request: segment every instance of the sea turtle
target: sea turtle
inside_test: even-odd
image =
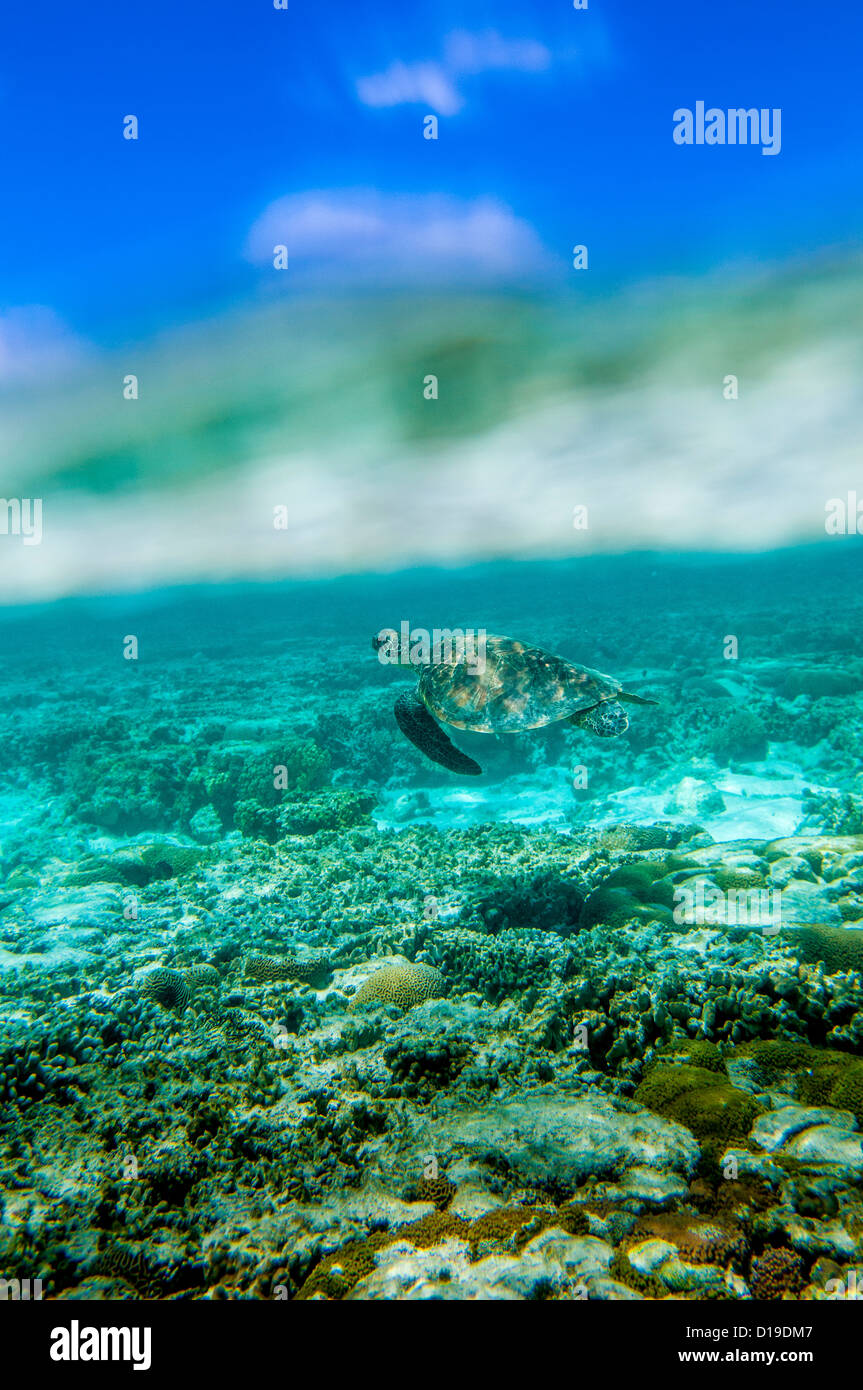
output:
[[[449,651],[444,659],[425,664],[415,690],[400,694],[393,710],[402,733],[432,761],[460,774],[480,775],[483,768],[453,744],[436,721],[476,733],[522,733],[566,718],[600,737],[613,737],[626,731],[629,721],[620,701],[642,704],[659,703],[625,691],[617,679],[565,660],[530,644],[507,637],[486,636],[484,661],[469,660],[462,651]],[[376,636],[372,645],[379,650],[382,640]]]

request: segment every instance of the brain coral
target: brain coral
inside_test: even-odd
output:
[[[215,987],[220,983],[220,975],[218,969],[207,963],[199,963],[186,970],[185,974],[188,983],[192,989]]]
[[[417,1200],[425,1202],[432,1202],[438,1210],[446,1210],[457,1190],[455,1185],[444,1174],[434,1178],[423,1177],[417,1184]]]
[[[290,955],[277,959],[255,956],[249,957],[246,962],[245,971],[246,977],[263,983],[290,979],[309,982],[327,977],[331,974],[331,966],[328,956],[322,952],[317,952],[303,959]]]
[[[190,992],[185,978],[179,971],[163,968],[155,968],[142,977],[138,984],[139,991],[143,996],[158,1003],[166,1009],[183,1010],[189,1002]]]
[[[349,1013],[368,1004],[396,1004],[405,1009],[432,998],[439,997],[444,991],[444,977],[440,971],[431,966],[418,963],[408,963],[404,965],[387,966],[378,970],[363,983],[353,997],[348,1007]]]

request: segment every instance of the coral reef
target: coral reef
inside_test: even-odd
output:
[[[38,1276],[61,1299],[819,1299],[863,1259],[863,858],[860,667],[850,657],[863,602],[848,594],[824,647],[823,600],[786,574],[794,620],[750,609],[737,662],[715,654],[728,609],[699,590],[638,614],[600,605],[576,643],[570,615],[549,614],[546,641],[609,671],[631,650],[630,688],[656,691],[662,705],[637,710],[626,734],[603,742],[570,725],[483,744],[486,775],[468,788],[418,759],[392,732],[393,675],[345,652],[343,614],[311,613],[302,632],[278,637],[285,603],[246,616],[229,639],[221,615],[181,624],[162,666],[117,672],[91,640],[69,654],[62,681],[6,672],[0,721],[5,753],[0,803],[0,1266],[7,1278]],[[745,913],[733,921],[675,913],[683,895],[781,894],[781,931]],[[573,768],[585,766],[589,785],[573,785]]]
[[[278,959],[254,956],[250,956],[245,963],[245,977],[260,983],[288,980],[306,981],[310,983],[321,982],[327,979],[332,973],[332,967],[329,955],[325,952],[315,952],[301,958],[295,955],[287,955]]]
[[[800,1292],[805,1282],[805,1265],[800,1255],[789,1249],[778,1247],[766,1251],[760,1256],[753,1259],[750,1275],[751,1286],[754,1297],[769,1300],[781,1299],[786,1296],[794,1296]]]

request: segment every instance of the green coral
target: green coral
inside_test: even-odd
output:
[[[446,988],[443,974],[434,967],[420,963],[407,962],[403,965],[394,965],[382,967],[365,980],[352,998],[348,1007],[350,1013],[369,1004],[375,1005],[396,1004],[405,1010],[427,1000],[441,996]]]
[[[589,1235],[590,1231],[590,1225],[586,1211],[581,1207],[572,1202],[565,1202],[558,1207],[557,1223],[569,1234],[575,1236]]]
[[[715,1044],[702,1040],[685,1040],[675,1042],[659,1048],[657,1055],[645,1068],[646,1075],[660,1063],[660,1059],[673,1059],[678,1064],[689,1064],[694,1067],[717,1073],[727,1077],[727,1069],[720,1050]]]
[[[659,1279],[652,1275],[643,1274],[636,1270],[625,1254],[617,1250],[609,1261],[608,1272],[611,1278],[649,1299],[661,1299],[666,1297],[668,1292]]]
[[[167,1010],[182,1012],[189,1003],[190,995],[189,985],[184,975],[177,971],[165,968],[156,968],[143,975],[138,982],[139,993],[144,997],[158,1003]]]
[[[767,729],[762,719],[750,710],[738,709],[729,714],[723,713],[722,722],[707,735],[704,746],[705,751],[713,755],[719,763],[726,764],[733,760],[760,761],[767,755]]]
[[[794,1251],[783,1247],[769,1248],[760,1256],[753,1259],[750,1272],[750,1287],[755,1298],[763,1300],[775,1300],[798,1294],[805,1284],[805,1266],[801,1256]]]
[[[406,1238],[418,1249],[430,1249],[448,1238],[468,1238],[470,1224],[463,1218],[438,1210],[412,1223],[407,1227],[400,1228],[391,1233],[385,1244],[390,1244]]]
[[[473,1256],[476,1257],[481,1243],[490,1242],[506,1247],[515,1239],[515,1244],[519,1246],[519,1233],[523,1231],[529,1239],[541,1231],[559,1225],[556,1211],[543,1208],[523,1206],[514,1206],[494,1209],[477,1218],[471,1223],[468,1238]]]
[[[277,817],[279,835],[312,835],[322,830],[335,831],[371,824],[370,814],[378,798],[372,793],[339,788],[320,792],[304,801],[291,801],[281,808]]]
[[[262,984],[292,979],[313,984],[325,982],[332,975],[332,966],[330,956],[325,952],[319,951],[308,954],[304,957],[289,955],[276,959],[266,957],[250,956],[245,963],[245,976]]]
[[[647,920],[655,917],[671,923],[674,904],[674,889],[667,877],[671,867],[668,861],[657,863],[648,859],[639,862],[622,866],[612,872],[588,897],[581,914],[580,927],[588,928],[601,923],[612,926],[623,926],[632,918]]]
[[[446,1176],[441,1174],[437,1177],[421,1178],[416,1187],[416,1200],[426,1202],[432,1202],[438,1210],[443,1211],[447,1208],[455,1195],[457,1188]]]
[[[824,924],[811,924],[787,934],[787,940],[801,961],[812,964],[822,961],[829,974],[841,971],[854,971],[863,973],[863,930],[831,926]]]
[[[330,756],[311,740],[306,739],[262,748],[240,744],[218,746],[210,751],[203,777],[206,792],[223,825],[229,827],[234,824],[237,808],[244,803],[253,803],[264,808],[276,808],[282,805],[287,797],[293,798],[320,789],[328,783],[330,768]],[[278,784],[283,780],[287,783],[285,788]]]
[[[767,881],[762,873],[751,869],[736,867],[719,867],[712,871],[712,877],[717,886],[724,891],[739,889],[763,888],[767,886]]]
[[[841,1072],[830,1093],[830,1103],[840,1109],[850,1111],[855,1117],[859,1124],[863,1126],[863,1061],[858,1060],[850,1064]]]
[[[819,1048],[802,1041],[786,1040],[766,1040],[747,1043],[735,1049],[735,1056],[751,1059],[768,1082],[786,1074],[792,1078],[797,1099],[808,1105],[833,1107],[851,1112],[863,1126],[863,1060],[851,1054],[832,1049]]]
[[[337,1252],[325,1258],[312,1272],[301,1287],[297,1295],[298,1300],[309,1300],[320,1294],[331,1300],[342,1300],[362,1278],[375,1270],[374,1251],[380,1247],[381,1241],[370,1238],[348,1242]]]
[[[852,1113],[863,1127],[863,1061],[844,1054],[837,1054],[835,1059],[826,1061],[809,1073],[797,1077],[797,1091],[799,1098],[810,1104],[829,1105]]]
[[[508,929],[530,928],[570,935],[577,929],[584,902],[584,896],[580,883],[565,872],[548,871],[518,878],[507,884],[479,894],[465,905],[461,914],[462,922],[477,922],[485,932],[496,933]]]
[[[819,1049],[804,1041],[792,1039],[767,1039],[747,1042],[735,1048],[733,1056],[753,1059],[757,1069],[770,1078],[785,1072],[796,1072],[819,1065],[826,1059],[840,1054],[826,1053],[824,1049]]]
[[[706,1068],[687,1065],[657,1065],[651,1069],[635,1092],[635,1100],[659,1114],[685,1125],[698,1139],[721,1139],[725,1141],[746,1136],[762,1107],[747,1093],[735,1088],[730,1082],[718,1079],[717,1073]]]
[[[493,1003],[527,990],[540,990],[559,980],[565,969],[568,957],[565,938],[537,938],[508,929],[497,935],[488,935],[460,927],[451,929],[439,928],[426,940],[425,949],[431,961],[440,968],[452,982],[457,992],[476,991]]]

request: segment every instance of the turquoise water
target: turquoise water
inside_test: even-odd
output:
[[[736,557],[652,552],[362,574],[337,580],[181,587],[6,608],[2,613],[0,836],[0,1073],[2,1259],[6,1277],[42,1277],[51,1297],[603,1298],[832,1296],[861,1261],[863,1085],[863,656],[859,541],[839,536],[815,545]],[[392,704],[415,677],[377,661],[370,639],[405,620],[414,628],[485,627],[611,675],[657,705],[628,707],[629,730],[603,740],[564,720],[516,737],[448,731],[484,774],[462,778],[430,762],[398,732]]]

